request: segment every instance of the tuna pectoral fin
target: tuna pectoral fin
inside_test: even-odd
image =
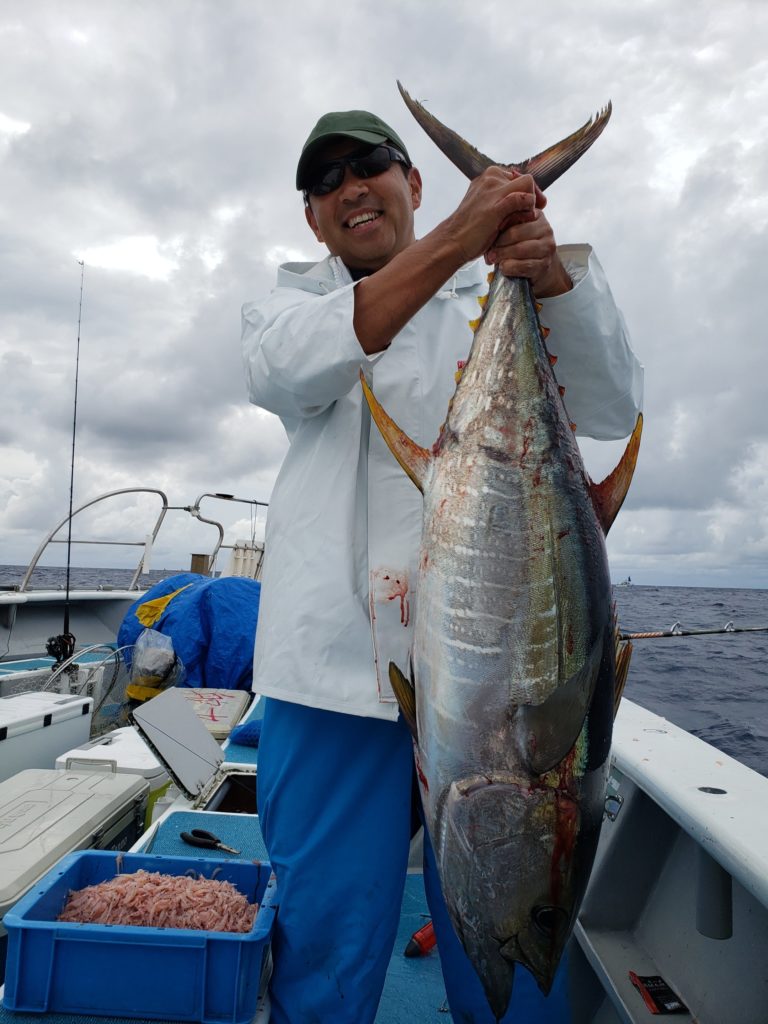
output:
[[[418,742],[418,736],[416,712],[415,688],[413,682],[409,681],[394,662],[389,662],[389,679],[403,716],[415,741]]]
[[[590,706],[601,664],[603,652],[603,642],[596,642],[580,669],[559,685],[541,705],[527,705],[521,708],[526,730],[530,738],[528,753],[529,766],[534,773],[543,774],[558,765],[573,747],[581,731]]]
[[[373,419],[393,454],[404,470],[423,493],[424,482],[432,457],[430,451],[415,444],[396,424],[377,401],[361,370],[360,378],[364,394]]]
[[[514,168],[524,174],[531,174],[541,189],[545,189],[567,170],[588,149],[601,133],[607,123],[611,113],[610,102],[595,118],[591,119],[575,132],[546,150],[521,163],[505,165]],[[481,153],[455,132],[445,126],[409,95],[398,81],[398,88],[408,108],[424,130],[449,159],[470,179],[477,177],[488,167],[499,163]]]
[[[591,483],[591,494],[594,507],[605,534],[607,534],[621,507],[628,491],[634,472],[637,460],[642,431],[643,417],[639,413],[636,424],[620,462],[610,475],[599,484]]]

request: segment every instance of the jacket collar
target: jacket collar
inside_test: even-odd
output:
[[[318,263],[294,262],[281,265],[278,270],[277,286],[290,287],[318,294],[326,294],[352,281],[343,263],[334,275],[333,259],[337,265],[341,262],[334,257],[328,256]],[[476,289],[479,284],[484,284],[488,269],[482,261],[476,260],[459,269],[437,294],[450,294],[466,289]]]

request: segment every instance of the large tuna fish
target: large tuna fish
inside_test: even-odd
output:
[[[525,965],[547,993],[587,885],[601,824],[617,682],[617,641],[604,536],[625,497],[637,457],[641,419],[618,468],[599,486],[588,479],[546,348],[529,282],[495,273],[464,371],[433,450],[420,449],[387,417],[363,381],[372,414],[398,460],[424,493],[423,529],[411,671],[390,666],[390,676],[415,737],[415,755],[425,814],[452,923],[483,983],[492,1010],[499,1020],[508,1006],[516,961]],[[607,122],[609,109],[558,145],[522,165],[544,189],[588,147]],[[410,108],[457,165],[472,177],[492,162],[443,127],[404,93]]]

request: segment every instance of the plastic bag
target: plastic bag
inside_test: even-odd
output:
[[[135,644],[131,663],[130,682],[131,686],[146,687],[159,691],[182,684],[186,674],[183,664],[175,652],[171,638],[153,629],[147,628],[140,633]]]

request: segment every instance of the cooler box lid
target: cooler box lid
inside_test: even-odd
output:
[[[132,712],[132,718],[140,733],[167,769],[171,777],[187,796],[193,799],[197,798],[219,769],[224,759],[223,750],[195,713],[190,703],[183,695],[185,688],[172,687],[147,701]]]
[[[90,843],[94,835],[147,794],[148,786],[145,780],[136,776],[44,769],[27,769],[0,783],[0,915],[5,913],[23,894],[65,854]]]
[[[168,779],[168,774],[164,767],[135,728],[131,725],[113,730],[59,756],[55,763],[56,768],[70,768],[76,770],[89,770],[92,764],[94,768],[100,765],[106,768],[114,764],[114,770],[121,773],[141,776],[149,782],[151,790],[156,788]]]
[[[92,713],[93,698],[42,691],[13,694],[0,698],[0,740],[4,740],[40,729],[63,721]]]
[[[193,688],[185,687],[178,690],[189,703],[197,716],[216,740],[226,739],[233,727],[239,722],[247,707],[251,696],[249,692],[241,690],[206,688]]]

